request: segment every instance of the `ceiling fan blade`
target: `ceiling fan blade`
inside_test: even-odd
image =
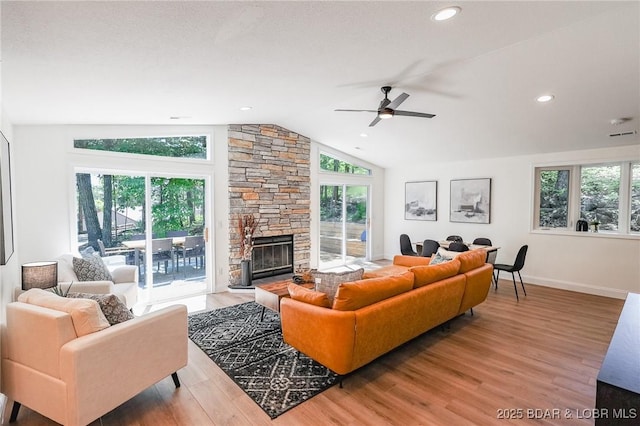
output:
[[[415,117],[432,118],[436,116],[433,114],[416,112],[408,111],[395,110],[394,113],[395,116],[408,116]]]
[[[381,120],[379,116],[375,116],[377,117],[369,124],[369,127],[373,127],[374,126]]]
[[[396,109],[400,104],[406,100],[409,96],[407,93],[403,93],[400,95],[385,107],[392,109]]]
[[[344,112],[369,112],[376,113],[379,111],[375,110],[364,110],[346,109],[336,109],[333,111]]]

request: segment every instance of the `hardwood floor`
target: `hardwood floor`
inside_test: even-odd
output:
[[[499,416],[521,419],[517,423],[554,424],[594,424],[590,411],[595,405],[596,377],[624,302],[620,300],[528,285],[528,296],[516,301],[511,281],[501,281],[498,291],[491,289],[487,301],[475,308],[473,316],[466,314],[450,322],[450,327],[434,329],[373,362],[347,377],[342,388],[335,386],[277,418],[273,421],[198,348],[189,341],[189,365],[178,372],[183,386],[176,390],[168,377],[101,418],[104,425],[303,425],[316,424],[339,425],[457,425],[468,424],[485,425],[505,423]],[[209,309],[253,300],[252,294],[224,294],[208,295]],[[16,425],[50,425],[56,424],[23,406]],[[4,408],[4,424],[7,420],[11,406]]]

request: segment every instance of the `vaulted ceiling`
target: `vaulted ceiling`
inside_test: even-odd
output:
[[[612,137],[608,134],[638,130],[640,115],[640,3],[603,1],[421,2],[56,2],[2,1],[2,106],[7,118],[15,124],[197,124],[276,123],[321,143],[385,167],[441,161],[519,155],[640,144],[638,135]],[[434,118],[395,117],[369,127],[376,113],[338,112],[334,109],[377,109],[384,85],[392,86],[391,99],[406,91],[410,96],[399,109],[437,114]],[[437,22],[430,18],[437,10],[454,3],[462,12],[449,21]],[[536,96],[552,92],[554,101],[544,104],[536,102]],[[611,125],[611,119],[631,118],[622,124]]]

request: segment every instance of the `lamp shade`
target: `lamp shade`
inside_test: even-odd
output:
[[[58,282],[58,274],[57,267],[58,265],[56,261],[43,261],[41,262],[35,262],[27,263],[22,265],[22,289],[27,290],[33,288],[40,288],[44,289],[57,286]]]

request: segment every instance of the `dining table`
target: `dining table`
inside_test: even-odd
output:
[[[140,253],[144,254],[146,247],[146,239],[138,239],[136,240],[128,240],[120,242],[126,247],[134,250],[134,257],[135,265],[138,266],[140,265]],[[185,236],[179,236],[177,237],[172,237],[172,245],[177,248],[184,246],[186,238]]]
[[[481,249],[487,251],[487,263],[494,263],[497,255],[497,252],[500,247],[498,246],[493,246],[481,245],[464,242],[465,245],[471,250],[476,250]],[[443,240],[438,242],[442,248],[449,249],[449,244],[454,241],[449,241]],[[423,242],[417,242],[413,244],[415,244],[418,255],[422,253]]]

